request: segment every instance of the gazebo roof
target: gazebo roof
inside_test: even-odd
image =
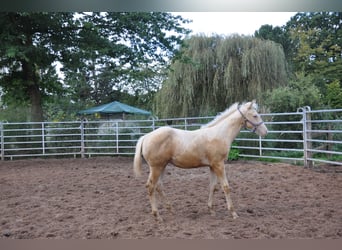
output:
[[[83,115],[93,114],[97,113],[102,114],[130,114],[147,115],[151,115],[151,112],[141,109],[116,101],[113,102],[109,103],[108,103],[84,110],[79,111],[78,114]]]

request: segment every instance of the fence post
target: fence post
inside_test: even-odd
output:
[[[42,129],[41,127],[42,135],[42,152],[44,156],[45,154],[45,129],[44,122],[42,122]]]
[[[85,148],[84,133],[84,124],[85,126],[84,121],[85,123],[84,119],[81,119],[80,130],[81,130],[80,133],[81,131],[80,137],[81,135],[81,158],[84,158],[85,156]]]
[[[114,123],[116,124],[116,153],[119,154],[119,131],[118,122]]]
[[[155,130],[155,119],[153,117],[152,124],[152,130]]]
[[[259,156],[262,156],[262,139],[260,135],[259,138]]]
[[[312,157],[312,150],[311,152],[312,146],[312,140],[311,142],[312,136],[311,131],[312,127],[311,120],[311,112],[310,114],[311,108],[308,106],[306,106],[299,109],[302,110],[303,116],[303,140],[304,160],[304,167],[308,167],[309,168],[313,166],[313,164],[312,160],[310,160]]]
[[[0,137],[1,143],[1,160],[4,160],[5,159],[5,155],[4,140],[4,135],[3,128],[3,124],[4,123],[0,122],[0,135],[1,139]]]

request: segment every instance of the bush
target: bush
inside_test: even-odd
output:
[[[229,150],[228,160],[232,161],[234,160],[238,160],[239,158],[239,153],[240,155],[239,149],[235,148],[232,148],[231,146],[230,152]],[[238,146],[236,145],[238,144],[234,143],[233,142],[232,146]]]
[[[296,112],[297,108],[305,106],[310,106],[312,109],[322,107],[321,95],[319,90],[312,82],[313,78],[309,76],[304,76],[304,74],[298,74],[295,80],[290,81],[288,85],[284,87],[280,87],[267,92],[265,99],[265,105],[269,108],[271,112],[275,113],[290,112]]]

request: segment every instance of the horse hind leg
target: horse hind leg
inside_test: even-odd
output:
[[[156,192],[157,187],[159,178],[161,173],[161,170],[158,168],[154,167],[150,167],[150,172],[146,185],[147,190],[148,188],[148,193],[152,210],[152,213],[154,216],[158,221],[162,221],[162,219],[159,213],[157,205]]]

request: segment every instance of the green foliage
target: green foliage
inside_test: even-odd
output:
[[[232,161],[234,160],[238,160],[240,156],[240,154],[239,156],[240,152],[238,148],[233,148],[231,147],[229,152],[228,159],[228,160]],[[234,141],[232,145],[233,146],[237,146],[237,145]]]
[[[291,80],[288,85],[284,87],[280,87],[266,93],[265,100],[265,104],[268,110],[272,113],[296,112],[299,107],[309,106],[313,109],[322,108],[322,98],[319,90],[312,82],[312,76],[306,76],[303,74],[297,74],[295,79]],[[302,131],[302,124],[276,124],[269,128],[270,130],[281,131]],[[269,143],[268,147],[275,147],[286,148],[290,147],[297,148],[303,143],[274,141]],[[272,117],[272,121],[276,122],[287,121],[301,121],[302,116],[293,116],[276,116]],[[267,137],[278,136],[286,136],[286,139],[291,140],[302,140],[302,134],[285,134],[284,135],[280,134],[271,134]],[[272,139],[277,139],[276,137]]]
[[[223,110],[233,102],[257,98],[261,102],[262,93],[268,89],[272,89],[278,86],[283,86],[287,82],[285,57],[281,46],[273,42],[261,40],[251,37],[233,36],[224,38],[220,36],[211,37],[201,36],[194,36],[184,41],[185,45],[181,48],[182,56],[178,59],[173,61],[167,78],[163,83],[162,89],[156,94],[155,110],[159,117],[177,117],[207,115],[211,115]]]
[[[257,38],[274,41],[274,42],[279,43],[283,47],[286,58],[289,61],[293,52],[293,44],[289,34],[287,31],[285,26],[281,27],[277,26],[273,27],[272,25],[267,24],[260,26],[259,30],[255,31],[254,36]]]
[[[328,105],[329,107],[334,108],[342,108],[342,89],[338,80],[336,80],[329,84],[327,84],[327,92],[325,97],[325,101]]]
[[[28,106],[11,104],[9,105],[0,107],[0,122],[23,122],[27,121],[29,112],[30,110]]]
[[[289,21],[287,25],[295,50],[293,57],[294,68],[298,71],[303,71],[307,75],[312,75],[313,81],[324,95],[326,92],[326,84],[336,81],[342,81],[342,72],[341,43],[342,31],[341,27],[342,17],[342,13],[338,12],[311,12],[307,13],[298,13]]]
[[[68,39],[72,32],[72,28],[67,21],[72,19],[73,15],[70,13],[12,13],[2,12],[0,15],[0,24],[2,28],[0,32],[0,39],[2,42],[0,49],[0,70],[2,73],[0,77],[0,85],[4,94],[3,101],[9,105],[11,104],[16,106],[25,104],[32,109],[30,111],[32,121],[39,121],[43,119],[42,103],[52,95],[60,94],[63,89],[61,81],[58,80],[53,63],[60,58],[60,54],[63,50],[63,46],[67,49],[70,39]]]
[[[180,25],[188,22],[180,17],[173,16],[169,13],[153,12],[145,13],[141,12],[85,13],[60,12],[54,13],[27,13],[1,12],[0,17],[0,38],[1,42],[0,51],[0,84],[3,93],[2,100],[8,104],[12,103],[16,105],[26,103],[31,109],[31,121],[40,121],[44,119],[44,106],[55,97],[65,96],[65,91],[68,95],[68,100],[85,105],[92,102],[100,103],[108,96],[113,96],[116,91],[132,92],[136,94],[145,94],[156,89],[156,83],[170,58],[177,53],[177,49],[182,40],[182,36],[189,32]],[[56,68],[57,61],[61,64],[65,80],[59,79]],[[45,117],[51,116],[45,110]]]
[[[292,77],[296,78],[296,74],[303,74],[311,77],[311,84],[316,86],[322,94],[321,102],[328,106],[335,105],[330,102],[334,99],[338,100],[338,95],[333,98],[331,90],[327,90],[329,86],[332,82],[334,86],[330,86],[335,91],[339,92],[335,82],[342,82],[342,70],[341,43],[342,31],[341,27],[342,19],[342,12],[302,12],[296,14],[289,20],[285,26],[281,27],[273,27],[270,25],[263,25],[259,30],[255,32],[255,36],[260,38],[267,39],[280,43],[283,46],[290,71],[289,72]]]
[[[316,86],[312,84],[312,76],[306,76],[302,73],[297,75],[295,79],[290,81],[288,85],[273,89],[267,92],[265,96],[265,104],[271,112],[277,113],[286,112],[296,112],[297,108],[305,106],[309,106],[312,108],[317,108],[322,106],[322,100],[321,95],[319,90]]]
[[[152,106],[160,117],[211,115],[224,109],[233,102],[257,98],[262,105],[264,100],[272,110],[292,111],[303,105],[317,107],[323,105],[341,109],[342,57],[341,59],[342,16],[341,12],[320,12],[298,13],[283,27],[274,27],[265,23],[252,37],[235,36],[225,37],[215,36],[211,37],[195,36],[182,40],[189,31],[181,26],[188,21],[169,13],[151,12],[76,13],[68,12],[49,13],[1,12],[0,17],[0,73],[1,100],[7,105],[2,108],[1,116],[3,120],[28,120],[37,121],[45,119],[72,119],[76,111],[97,104],[117,100],[151,110]],[[57,75],[56,62],[60,63],[64,79]],[[267,91],[270,100],[264,99],[262,93]],[[293,79],[289,84],[288,75]],[[162,89],[157,93],[162,83]]]
[[[74,90],[73,101],[91,101],[98,104],[121,99],[115,99],[120,91],[137,96],[155,92],[158,88],[169,59],[177,53],[177,48],[182,42],[182,36],[189,32],[180,26],[187,21],[178,16],[174,16],[169,13],[149,12],[114,12],[112,13],[95,13],[84,15],[78,20],[86,25],[81,31],[76,56],[72,54],[64,60],[64,67],[63,71],[66,76],[68,85]]]

